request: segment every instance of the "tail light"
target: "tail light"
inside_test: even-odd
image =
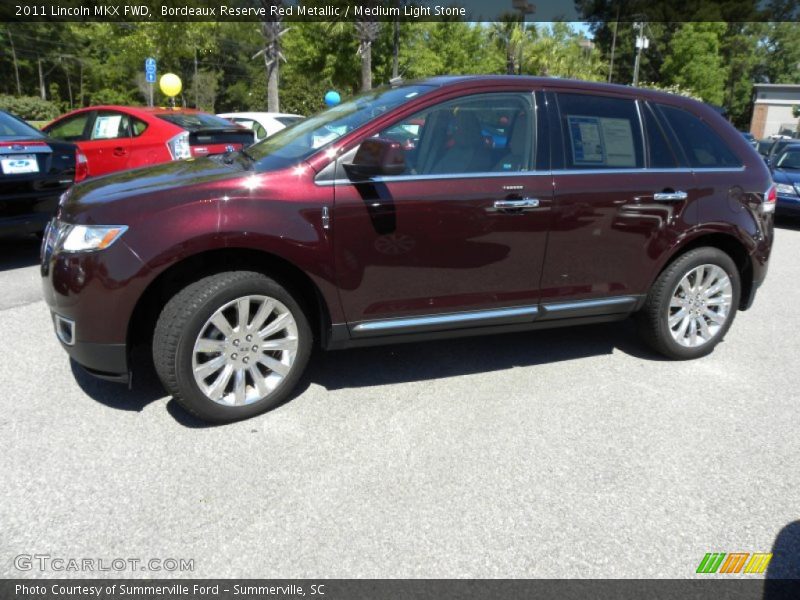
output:
[[[764,213],[774,213],[775,211],[777,200],[777,187],[773,182],[764,194],[764,199],[761,206],[761,211]]]
[[[175,160],[191,158],[191,153],[189,141],[189,132],[183,131],[166,142],[167,147],[174,161]]]
[[[87,158],[81,150],[76,148],[75,157],[75,172],[74,183],[77,183],[85,179],[89,176],[88,163]]]

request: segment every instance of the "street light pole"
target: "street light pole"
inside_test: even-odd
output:
[[[636,39],[636,50],[637,48],[635,59],[633,79],[633,85],[634,87],[638,86],[639,78],[639,73],[642,51],[649,47],[649,39],[643,36],[645,22],[636,22],[634,25],[634,29],[639,30]]]

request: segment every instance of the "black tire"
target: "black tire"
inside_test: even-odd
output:
[[[208,276],[186,287],[169,300],[160,314],[155,329],[152,349],[155,368],[166,390],[189,412],[199,418],[213,423],[224,423],[248,418],[266,411],[282,403],[295,387],[308,362],[313,343],[312,331],[304,311],[289,291],[277,282],[260,273],[245,271],[233,271]],[[261,295],[276,299],[288,309],[297,326],[297,349],[295,358],[288,373],[272,391],[259,400],[240,406],[224,405],[210,399],[200,388],[195,380],[192,369],[194,342],[211,316],[227,303],[248,295]]]
[[[739,305],[741,290],[740,274],[732,258],[722,250],[712,247],[702,247],[690,251],[680,256],[661,273],[649,291],[644,305],[636,316],[640,333],[646,343],[657,352],[671,359],[684,360],[698,358],[709,354],[724,337],[733,322]],[[683,346],[676,341],[671,334],[668,321],[669,307],[672,296],[683,277],[697,267],[708,264],[718,266],[724,270],[731,282],[732,303],[726,320],[713,337],[701,345],[694,347]]]

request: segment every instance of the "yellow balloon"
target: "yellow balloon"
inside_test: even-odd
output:
[[[159,83],[162,93],[169,97],[173,97],[179,94],[182,88],[182,83],[180,77],[172,73],[167,73],[160,77]]]

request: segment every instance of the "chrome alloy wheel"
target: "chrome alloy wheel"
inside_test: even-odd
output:
[[[730,278],[722,268],[713,264],[704,264],[696,267],[687,273],[678,284],[672,294],[667,316],[670,333],[675,341],[685,347],[701,347],[717,335],[727,320],[731,311],[733,290]]]
[[[195,381],[202,392],[212,401],[229,406],[248,405],[263,399],[273,392],[290,371],[297,354],[298,342],[298,330],[296,321],[287,307],[276,299],[261,295],[249,295],[229,302],[217,310],[204,324],[195,342],[192,355],[192,368]]]

